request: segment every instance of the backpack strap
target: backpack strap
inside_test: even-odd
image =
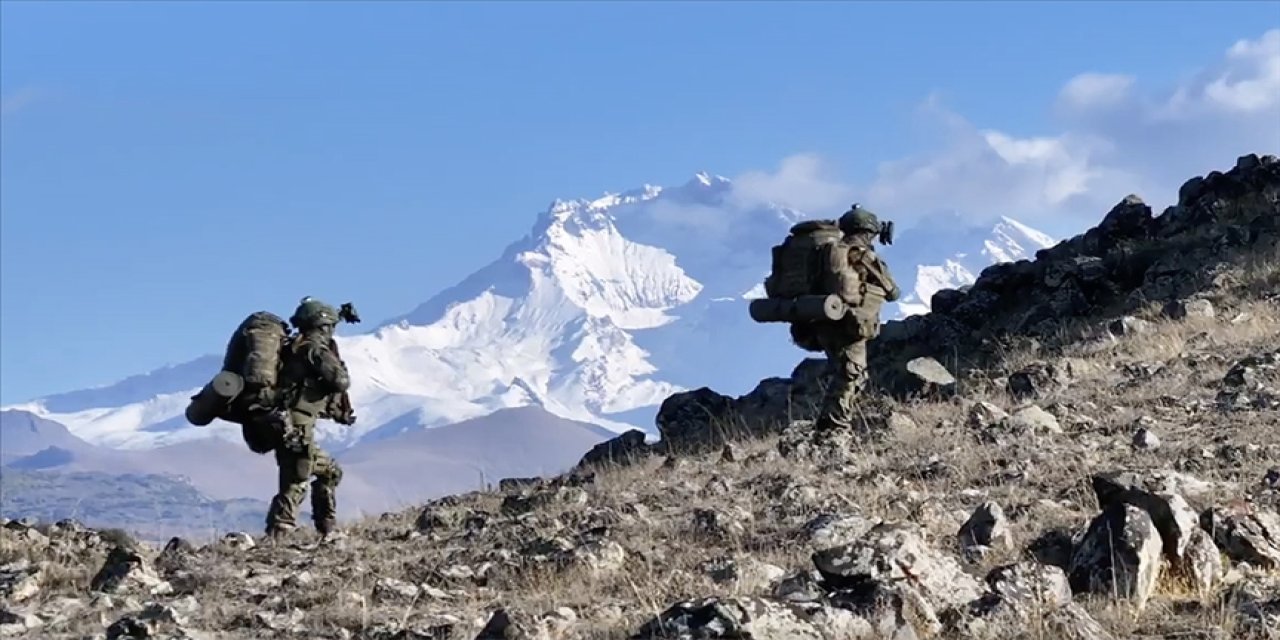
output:
[[[868,282],[864,279],[863,291],[865,292],[867,285],[876,286],[882,291],[876,292],[887,301],[896,300],[898,287],[881,259],[869,247],[855,247],[854,251],[850,251],[850,261],[857,267],[861,267],[861,271],[869,275],[872,282]]]
[[[861,303],[865,288],[865,280],[854,264],[855,257],[851,253],[858,248],[842,240],[823,245],[821,255],[823,270],[823,290],[828,293],[837,295],[847,304],[856,306]]]

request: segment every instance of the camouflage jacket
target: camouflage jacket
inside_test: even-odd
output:
[[[336,397],[344,397],[350,386],[350,377],[345,364],[337,354],[331,340],[321,336],[310,334],[304,334],[295,338],[287,348],[281,374],[281,379],[284,392],[286,409],[302,411],[315,417],[326,417],[326,409]]]
[[[874,337],[879,331],[881,306],[886,302],[892,302],[898,300],[901,292],[884,261],[869,244],[853,238],[846,238],[825,246],[826,273],[827,277],[826,290],[841,297],[851,308],[850,325],[864,338]]]
[[[846,238],[826,246],[825,260],[828,279],[826,290],[838,295],[848,304],[856,307],[862,304],[897,300],[901,292],[883,259],[877,255],[871,246],[855,239]]]

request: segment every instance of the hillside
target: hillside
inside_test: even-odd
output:
[[[536,406],[562,418],[604,426],[616,432],[636,428],[652,431],[659,404],[674,392],[706,384],[740,393],[750,390],[760,378],[788,370],[798,354],[782,326],[761,326],[749,320],[744,299],[756,294],[769,267],[770,248],[784,238],[791,224],[809,214],[766,204],[744,204],[728,179],[701,173],[685,184],[666,188],[649,185],[597,198],[556,201],[537,217],[528,234],[510,244],[501,256],[407,313],[338,341],[354,377],[352,393],[359,420],[351,427],[321,422],[322,445],[334,451],[408,431],[454,424],[509,408]],[[219,423],[201,429],[187,424],[182,414],[189,397],[218,370],[221,355],[211,355],[102,387],[57,394],[12,406],[65,425],[77,436],[95,445],[124,449],[147,449],[217,436],[238,444],[238,427]],[[883,250],[908,296],[902,309],[886,309],[886,317],[925,309],[935,289],[967,285],[992,262],[1025,258],[1052,241],[1008,218],[978,225],[954,214],[901,230],[897,242]],[[283,300],[275,311],[287,318],[294,300]],[[812,212],[827,218],[840,212]]]
[[[97,528],[126,530],[143,539],[162,543],[175,535],[195,539],[215,539],[221,532],[261,529],[268,503],[261,500],[243,499],[215,500],[171,476],[77,471],[69,472],[30,471],[6,468],[0,471],[0,517],[17,520],[27,518],[48,522],[70,519],[93,523]]]
[[[106,631],[109,637],[445,638],[834,640],[848,638],[1218,638],[1265,639],[1280,636],[1280,354],[1280,161],[1246,155],[1234,169],[1192,181],[1171,210],[1118,228],[1110,214],[1099,227],[1045,251],[1026,268],[1043,286],[1080,292],[1052,330],[1031,309],[1056,302],[1029,279],[1012,288],[1004,268],[987,272],[966,292],[935,294],[935,312],[888,333],[877,350],[916,332],[963,323],[965,304],[982,304],[988,320],[953,336],[954,385],[935,371],[906,394],[898,371],[864,401],[865,421],[854,429],[818,436],[804,418],[820,388],[820,362],[803,362],[791,378],[771,379],[740,398],[700,389],[667,397],[659,423],[665,440],[652,446],[630,436],[595,450],[578,470],[555,479],[457,495],[361,522],[334,539],[251,545],[240,535],[205,547],[129,545],[66,525],[37,529],[13,522],[0,529],[0,588],[6,632],[14,637],[67,638]],[[1056,275],[1064,260],[1085,267],[1067,278]],[[1142,212],[1130,198],[1118,210]],[[900,365],[881,351],[883,367]]]

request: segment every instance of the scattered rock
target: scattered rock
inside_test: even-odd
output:
[[[159,578],[140,554],[123,547],[115,547],[109,554],[100,570],[93,578],[90,586],[92,590],[108,593],[164,595],[172,591],[171,584]]]
[[[1273,512],[1256,510],[1245,504],[1238,504],[1232,507],[1214,507],[1201,514],[1200,525],[1212,536],[1218,547],[1234,561],[1248,563],[1256,567],[1273,570],[1280,568],[1280,516]]]
[[[1227,604],[1238,612],[1246,630],[1260,632],[1262,638],[1271,638],[1280,628],[1280,576],[1257,573],[1250,573],[1230,587],[1224,597]]]
[[[16,636],[40,628],[44,622],[37,616],[31,613],[0,607],[0,637]]]
[[[42,569],[25,560],[21,560],[0,567],[0,598],[9,603],[19,603],[36,595],[40,590],[40,586],[43,575]]]
[[[1190,543],[1192,535],[1198,527],[1198,515],[1180,494],[1162,489],[1153,491],[1146,487],[1156,486],[1158,482],[1133,472],[1113,472],[1092,476],[1091,482],[1100,507],[1104,509],[1118,503],[1127,503],[1142,509],[1147,513],[1160,535],[1162,542],[1162,551],[1171,562],[1181,559]]]
[[[1151,450],[1159,447],[1161,443],[1159,438],[1154,432],[1147,428],[1143,427],[1134,432],[1132,441],[1132,445],[1135,449],[1146,450]]]
[[[1163,314],[1174,320],[1182,320],[1190,318],[1213,318],[1216,314],[1215,308],[1209,300],[1201,299],[1193,300],[1177,300],[1166,303],[1163,309]]]
[[[632,429],[612,439],[596,445],[583,456],[578,464],[579,468],[605,464],[626,465],[647,457],[650,453],[650,449],[646,443],[646,435],[643,431]]]
[[[1182,555],[1174,560],[1172,566],[1174,571],[1183,577],[1186,582],[1202,597],[1210,595],[1223,579],[1225,572],[1221,554],[1210,535],[1201,529],[1196,529],[1192,533],[1188,544]]]
[[[674,394],[663,401],[655,419],[662,441],[667,448],[674,450],[697,448],[711,444],[722,444],[725,439],[721,430],[715,429],[713,425],[726,425],[732,422],[734,411],[733,399],[704,387],[691,391]]]
[[[872,520],[859,515],[851,514],[838,515],[834,514],[820,514],[805,524],[803,528],[803,532],[808,540],[811,547],[816,550],[851,544],[860,539],[880,522],[876,520]]]
[[[1015,410],[1007,421],[1009,429],[1015,433],[1026,433],[1039,435],[1050,434],[1059,434],[1063,432],[1055,416],[1036,405],[1028,405]]]
[[[412,602],[419,597],[421,590],[419,586],[390,578],[380,578],[375,584],[373,591],[373,598],[380,602]]]
[[[967,418],[966,423],[970,428],[978,430],[985,430],[1003,422],[1009,417],[1007,412],[996,405],[989,402],[982,401],[974,404],[970,409]]]
[[[268,611],[259,611],[254,614],[255,621],[262,626],[274,631],[296,633],[305,633],[306,629],[302,622],[306,616],[302,610],[293,607],[287,613]]]
[[[1224,377],[1216,400],[1219,407],[1225,410],[1264,410],[1280,408],[1280,348],[1273,352],[1259,354],[1247,357],[1234,364]]]
[[[740,462],[743,457],[740,448],[732,443],[728,443],[723,447],[720,458],[721,462],[730,464]]]
[[[813,556],[813,561],[825,584],[832,589],[866,589],[870,583],[881,583],[888,588],[902,582],[908,584],[929,602],[941,607],[958,607],[977,599],[983,591],[977,581],[963,571],[955,560],[930,548],[925,542],[920,527],[905,523],[882,523],[875,526],[858,542],[818,551]]]
[[[1133,600],[1136,608],[1143,609],[1155,589],[1160,574],[1162,543],[1160,535],[1147,511],[1127,503],[1117,502],[1106,508],[1090,525],[1083,539],[1073,555],[1068,572],[1070,583],[1074,591],[1106,594]]]
[[[758,598],[724,599],[709,598],[676,603],[656,618],[644,624],[632,638],[636,640],[701,640],[724,639],[779,640],[823,640],[840,637],[868,637],[872,630],[869,624],[847,612],[819,605],[787,603]]]
[[[767,592],[785,576],[785,571],[779,567],[747,557],[739,560],[725,557],[716,559],[704,564],[703,570],[714,582],[733,585],[738,593],[751,594],[758,594]]]
[[[246,550],[254,548],[256,544],[253,537],[247,533],[243,532],[229,532],[222,539],[222,543],[233,549]]]
[[[1007,382],[1007,390],[1015,399],[1022,400],[1038,398],[1067,386],[1069,378],[1065,370],[1048,363],[1036,363],[1025,367],[1010,375]]]
[[[716,537],[741,537],[747,529],[745,525],[753,520],[754,516],[748,511],[739,507],[733,507],[724,511],[698,508],[693,511],[693,524],[696,531],[708,535]]]
[[[1138,335],[1150,332],[1152,326],[1150,322],[1131,316],[1124,316],[1108,324],[1108,329],[1113,335],[1122,336]]]
[[[982,558],[994,548],[1002,549],[1011,546],[1012,536],[1007,519],[1003,510],[997,503],[988,501],[979,506],[961,528],[958,533],[959,543],[966,556],[973,558]]]
[[[996,568],[988,574],[987,581],[993,592],[1005,602],[1019,609],[1032,610],[1054,609],[1072,602],[1072,592],[1066,575],[1059,567],[1024,562]]]
[[[941,363],[931,357],[918,357],[907,362],[906,369],[911,375],[915,387],[914,391],[928,395],[938,394],[947,395],[954,393],[957,380]]]

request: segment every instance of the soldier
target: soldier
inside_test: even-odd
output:
[[[317,418],[328,417],[336,397],[344,398],[351,382],[346,366],[336,352],[333,333],[341,313],[327,304],[309,297],[304,299],[289,320],[300,332],[285,349],[280,377],[284,406],[289,421],[281,443],[275,450],[279,473],[279,489],[270,506],[267,517],[267,534],[275,538],[296,529],[296,512],[307,489],[306,483],[312,476],[311,493],[312,515],[317,531],[327,537],[336,527],[336,489],[342,477],[341,466],[315,444],[314,428]]]
[[[880,307],[899,298],[900,290],[891,276],[887,266],[872,248],[873,241],[883,229],[875,214],[856,204],[837,221],[843,238],[824,247],[823,256],[826,261],[827,290],[840,296],[850,307],[850,313],[838,322],[817,324],[814,328],[818,342],[827,356],[831,375],[820,416],[816,424],[817,429],[850,427],[855,416],[855,404],[867,380],[867,341],[878,335],[880,326]]]

